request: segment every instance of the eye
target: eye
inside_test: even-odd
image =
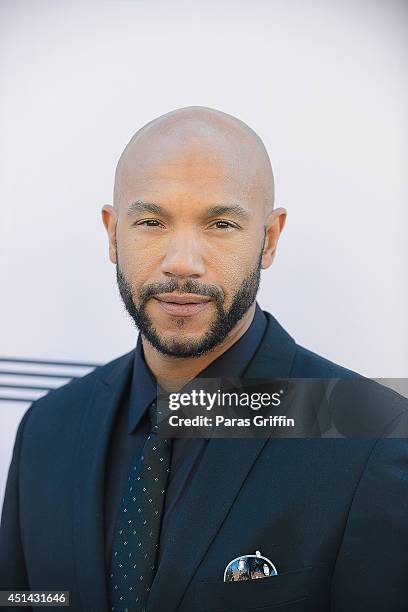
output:
[[[217,229],[225,230],[238,229],[237,226],[228,221],[222,220],[213,223],[211,227],[215,227]]]
[[[137,222],[133,225],[140,226],[142,226],[152,228],[159,227],[163,227],[161,223],[156,219],[146,219]]]

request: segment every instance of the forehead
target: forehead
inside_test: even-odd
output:
[[[182,137],[145,136],[141,141],[135,141],[126,153],[117,178],[121,201],[129,202],[133,198],[150,194],[169,199],[184,194],[191,197],[198,196],[202,201],[230,197],[244,201],[249,207],[257,200],[260,180],[254,164],[248,151],[244,151],[242,144],[232,142],[221,135],[212,138],[186,136]]]

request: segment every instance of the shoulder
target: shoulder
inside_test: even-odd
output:
[[[292,366],[291,376],[295,377],[314,378],[359,378],[361,375],[309,350],[299,345],[296,345],[296,350]]]
[[[301,346],[297,346],[291,372],[291,377],[300,379],[313,378],[325,380],[327,400],[327,414],[328,420],[338,433],[347,438],[368,438],[375,439],[389,437],[394,439],[389,448],[394,448],[400,445],[395,440],[399,437],[406,438],[408,433],[408,399],[388,386],[375,379],[368,378],[333,362]],[[402,445],[406,451],[406,439]],[[382,449],[384,445],[380,444],[378,448]]]
[[[33,403],[24,416],[25,428],[46,426],[48,429],[52,423],[66,423],[70,421],[76,421],[82,414],[92,396],[96,385],[100,384],[107,385],[114,381],[121,372],[130,367],[133,362],[134,349],[133,350],[103,365],[99,366],[83,377],[75,379],[60,387],[52,390],[44,396]]]
[[[285,372],[285,376],[296,378],[340,378],[357,377],[360,375],[298,344],[296,341],[272,314],[264,310],[263,312],[267,320],[267,327],[258,354],[264,362],[268,361],[274,365],[274,369],[280,372]]]

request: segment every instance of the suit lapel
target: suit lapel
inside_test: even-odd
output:
[[[77,575],[83,611],[108,612],[108,597],[106,583],[104,540],[104,486],[105,466],[109,440],[115,417],[121,405],[121,400],[131,375],[134,351],[121,358],[105,379],[97,377],[92,398],[84,415],[77,448],[75,465],[74,518],[74,540]]]
[[[253,465],[268,440],[264,439],[211,439],[195,474],[171,533],[167,537],[172,544],[166,548],[153,583],[147,608],[149,612],[162,612],[164,597],[167,609],[172,610],[178,607],[186,589],[208,548],[216,535]],[[296,350],[295,342],[269,313],[265,313],[268,319],[268,326],[260,346],[245,374],[244,378],[288,378]]]
[[[296,344],[292,337],[287,333],[273,316],[270,313],[263,311],[268,321],[268,325],[259,348],[244,374],[244,378],[262,379],[285,378],[289,377],[292,365],[296,352]]]

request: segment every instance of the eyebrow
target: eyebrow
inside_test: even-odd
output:
[[[227,214],[234,216],[241,219],[249,219],[249,213],[245,208],[238,204],[227,205],[225,204],[219,204],[209,207],[207,210],[203,212],[203,217],[210,217],[219,216]],[[157,204],[140,200],[136,200],[129,205],[127,212],[128,216],[142,212],[149,212],[155,214],[164,215],[168,216],[168,214],[162,207]]]
[[[128,208],[127,212],[128,216],[142,212],[149,212],[155,214],[165,214],[165,211],[158,205],[154,203],[146,202],[141,200],[137,200],[131,203]]]
[[[221,205],[216,205],[211,207],[206,211],[206,215],[211,216],[220,216],[225,214],[229,214],[242,219],[246,219],[249,218],[249,214],[247,210],[238,204],[228,205],[219,204]]]

